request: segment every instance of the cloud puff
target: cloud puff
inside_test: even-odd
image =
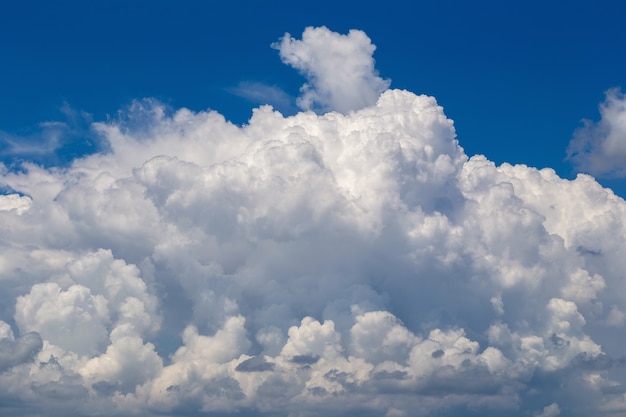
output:
[[[624,414],[623,330],[626,307],[623,260],[626,243],[626,202],[582,173],[574,180],[560,179],[553,170],[506,164],[499,166],[481,156],[468,157],[457,142],[454,127],[434,98],[388,89],[373,104],[346,114],[302,112],[287,118],[266,105],[254,110],[248,125],[237,127],[215,112],[172,111],[152,99],[136,102],[117,119],[92,125],[109,144],[109,151],[78,158],[69,167],[48,169],[25,163],[19,171],[1,170],[1,181],[8,190],[0,216],[0,409],[11,406],[11,413],[42,412],[146,416],[214,414],[314,416],[381,415],[569,415]]]
[[[626,177],[626,97],[617,89],[612,89],[606,92],[605,100],[600,106],[601,120],[595,123],[584,119],[584,126],[576,131],[573,138],[568,147],[567,156],[576,166],[580,170],[601,177]]]
[[[15,193],[5,195],[0,195],[0,211],[15,211],[16,215],[21,215],[31,207],[32,201],[29,197],[25,196],[21,196]]]
[[[303,33],[301,41],[293,38],[287,32],[280,42],[274,44],[273,47],[279,50],[282,61],[305,75],[308,81],[301,89],[302,94],[296,103],[302,108],[323,112],[334,110],[344,113],[373,105],[380,94],[389,87],[391,81],[380,78],[374,66],[373,54],[376,48],[366,34],[359,30],[350,30],[347,35],[338,34],[325,27],[307,27]]]

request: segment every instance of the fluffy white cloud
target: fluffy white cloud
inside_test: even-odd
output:
[[[237,127],[215,112],[170,111],[152,99],[135,103],[118,119],[93,125],[110,144],[109,151],[75,160],[70,167],[47,169],[26,163],[20,171],[1,170],[0,182],[15,193],[4,195],[0,219],[0,407],[11,403],[11,414],[35,408],[63,415],[76,410],[85,415],[193,415],[198,413],[307,416],[374,415],[400,416],[455,415],[622,415],[625,408],[622,334],[626,303],[623,261],[626,244],[626,203],[585,174],[571,181],[559,178],[553,170],[506,164],[497,166],[482,156],[467,157],[456,140],[454,127],[434,98],[390,89],[365,107],[345,114],[303,112],[287,118],[266,105],[255,110],[247,126]],[[354,44],[372,46],[361,31],[343,38],[324,29],[308,29],[312,36],[348,42],[338,50],[352,57]]]
[[[612,89],[606,92],[605,100],[600,106],[601,119],[596,123],[584,119],[584,126],[576,131],[573,138],[568,147],[568,158],[574,162],[578,169],[599,177],[626,177],[626,97],[617,89]]]
[[[31,198],[17,194],[10,194],[8,195],[0,195],[0,211],[12,211],[14,210],[17,215],[21,215],[31,207],[32,202]]]
[[[293,67],[305,75],[308,81],[301,89],[302,94],[296,103],[303,109],[310,109],[324,112],[334,110],[344,113],[373,105],[380,94],[389,87],[391,81],[380,78],[374,66],[373,54],[376,48],[366,34],[359,30],[350,30],[347,35],[338,34],[325,27],[307,27],[303,33],[301,40],[294,39],[288,33],[273,47],[279,50],[283,62]]]

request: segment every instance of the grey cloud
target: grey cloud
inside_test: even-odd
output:
[[[245,360],[236,366],[235,371],[242,372],[259,372],[270,371],[274,370],[274,364],[266,361],[265,358],[256,356]]]
[[[560,415],[561,411],[557,403],[553,403],[549,405],[545,407],[544,407],[541,413],[535,413],[534,415],[538,417],[555,417],[559,415]]]
[[[105,381],[99,381],[90,386],[100,395],[107,396],[111,396],[120,390],[119,384]]]
[[[14,366],[27,362],[32,361],[41,350],[43,346],[43,343],[40,335],[35,332],[31,332],[22,336],[15,340],[5,339],[0,339],[0,372],[6,371]]]
[[[626,366],[626,357],[623,356],[615,358],[610,357],[607,355],[601,355],[593,357],[589,357],[588,355],[582,353],[577,356],[573,362],[573,366],[576,366],[586,370],[591,370],[600,371],[609,369],[617,367],[622,367]]]
[[[79,381],[71,381],[73,379],[65,378],[60,381],[52,381],[41,384],[32,384],[32,388],[35,393],[47,398],[52,399],[56,402],[58,401],[69,400],[74,401],[78,398],[81,398],[87,395],[88,391]]]
[[[315,364],[320,359],[319,356],[301,355],[295,355],[295,356],[291,358],[291,361],[296,364],[301,364],[306,365]]]
[[[376,379],[384,380],[389,379],[400,380],[404,379],[408,377],[408,373],[404,371],[395,371],[391,372],[387,371],[382,371],[374,374],[373,378]]]
[[[232,378],[226,378],[213,380],[208,383],[204,385],[204,391],[209,397],[213,397],[224,398],[230,400],[242,400],[245,396],[241,389],[238,381]]]
[[[444,355],[444,351],[443,351],[440,349],[433,351],[431,355],[434,358],[438,358]]]
[[[461,395],[465,394],[478,395],[495,395],[504,388],[501,381],[493,378],[486,368],[476,367],[469,369],[458,370],[448,367],[442,367],[429,379],[427,383],[417,389],[420,395],[432,395],[436,396],[443,395]]]

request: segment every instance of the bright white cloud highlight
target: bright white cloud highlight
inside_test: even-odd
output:
[[[386,415],[390,416],[467,415],[555,416],[622,415],[624,411],[623,333],[626,298],[623,263],[626,244],[626,202],[584,174],[571,181],[559,178],[553,170],[493,163],[481,156],[467,157],[456,140],[454,127],[434,98],[388,89],[372,105],[344,114],[303,112],[287,118],[266,105],[255,110],[247,126],[237,127],[215,112],[169,111],[153,99],[135,103],[117,119],[92,126],[108,142],[110,151],[85,157],[62,169],[46,169],[27,163],[20,172],[1,171],[2,189],[19,191],[2,196],[0,266],[0,411],[124,416],[221,414],[311,416]]]
[[[380,78],[374,66],[373,54],[376,48],[366,34],[359,30],[350,30],[348,34],[344,35],[333,32],[325,27],[307,27],[303,33],[301,40],[295,39],[288,33],[277,43],[272,46],[279,50],[282,61],[295,68],[307,78],[308,82],[301,87],[301,95],[296,102],[301,109],[323,112],[334,110],[344,113],[373,105],[380,94],[389,87],[391,81]]]
[[[32,201],[29,197],[25,196],[21,196],[18,194],[11,194],[7,195],[0,195],[0,211],[14,211],[17,215],[21,215],[31,207]]]
[[[588,120],[584,120],[584,126],[576,131],[567,151],[568,158],[573,161],[579,170],[601,177],[626,177],[626,97],[617,89],[613,89],[606,92],[605,100],[600,106],[601,119],[596,123]]]

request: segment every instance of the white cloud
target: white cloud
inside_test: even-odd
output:
[[[601,177],[626,177],[626,97],[617,88],[606,91],[605,101],[600,106],[601,120],[595,123],[584,119],[584,127],[578,129],[568,147],[567,156],[576,166],[580,170]]]
[[[119,391],[124,393],[133,392],[137,386],[159,375],[163,367],[162,360],[156,352],[152,343],[144,343],[139,336],[118,336],[114,331],[112,335],[112,342],[107,348],[106,352],[89,360],[79,371],[86,384],[97,391],[99,387],[105,386],[114,392]]]
[[[237,127],[215,112],[170,111],[154,100],[136,102],[118,119],[93,125],[110,142],[110,151],[80,158],[64,169],[45,169],[29,163],[19,172],[2,170],[0,182],[16,192],[4,197],[0,220],[0,407],[9,399],[15,410],[55,408],[61,416],[77,409],[84,415],[186,415],[199,413],[309,416],[322,415],[463,415],[470,412],[492,415],[590,415],[623,407],[624,371],[620,366],[626,295],[622,266],[626,241],[626,203],[585,174],[572,181],[559,178],[553,170],[493,163],[481,156],[467,157],[456,139],[453,125],[434,98],[388,89],[371,105],[346,114],[302,112],[288,118],[266,106],[256,109],[248,125]]]
[[[18,194],[9,194],[7,195],[0,195],[0,211],[12,211],[14,210],[17,215],[21,215],[31,207],[32,201],[29,197],[25,196],[21,196]]]
[[[351,347],[351,351],[353,355],[364,358],[372,363],[377,364],[383,361],[388,360],[403,361],[407,358],[411,348],[421,340],[414,335],[400,323],[398,319],[390,313],[385,311],[376,311],[370,312],[357,316],[355,325],[350,329]]]
[[[12,330],[9,324],[3,321],[0,321],[0,340],[5,339],[12,341],[14,340],[14,335]]]
[[[0,157],[9,164],[17,164],[25,160],[49,166],[56,165],[64,165],[70,162],[74,158],[90,152],[98,151],[103,149],[102,143],[93,134],[89,129],[93,117],[86,112],[71,108],[66,102],[59,107],[59,120],[53,120],[40,123],[35,129],[31,129],[20,135],[8,133],[0,130]]]
[[[324,112],[334,110],[344,113],[373,105],[380,94],[389,87],[391,81],[380,78],[374,67],[374,60],[372,56],[376,48],[364,32],[359,30],[350,30],[346,36],[331,31],[325,27],[307,27],[303,33],[302,40],[293,39],[288,33],[277,43],[272,46],[279,50],[282,61],[293,67],[302,73],[308,81],[301,89],[302,94],[296,103],[302,108]]]
[[[21,331],[26,332],[37,332],[47,341],[64,349],[83,355],[95,354],[104,346],[107,338],[106,326],[109,316],[106,300],[101,296],[91,294],[89,288],[79,285],[73,285],[64,291],[57,283],[43,283],[34,285],[28,294],[17,298],[15,319]]]

